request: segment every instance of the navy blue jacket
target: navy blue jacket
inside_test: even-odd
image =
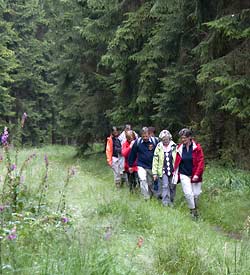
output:
[[[149,141],[145,142],[140,138],[135,141],[132,148],[128,158],[128,163],[129,167],[132,167],[134,162],[136,159],[137,157],[137,165],[146,169],[152,169],[152,163],[155,149],[158,141],[157,138],[153,137],[154,138],[150,138]]]

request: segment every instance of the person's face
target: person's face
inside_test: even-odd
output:
[[[130,144],[133,139],[133,137],[131,136],[127,136],[127,140]]]
[[[183,135],[183,136],[180,137],[181,143],[186,145],[190,143],[191,138],[189,137],[187,137]]]
[[[170,143],[170,139],[168,137],[164,137],[162,140],[163,145],[168,145]]]
[[[146,142],[149,140],[149,134],[147,133],[143,133],[142,136],[143,141]]]
[[[119,135],[119,131],[118,130],[114,130],[112,133],[114,137],[118,137]]]
[[[131,130],[131,126],[127,125],[124,131],[125,131],[125,133]]]

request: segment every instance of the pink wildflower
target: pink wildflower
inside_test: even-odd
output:
[[[106,230],[105,234],[104,235],[104,239],[106,240],[110,240],[111,236],[112,236],[112,232],[111,227],[108,227]]]
[[[21,125],[22,129],[24,126],[24,124],[27,117],[27,113],[25,111],[22,116]]]
[[[45,153],[44,158],[46,166],[48,166],[49,163],[48,158],[48,157]]]
[[[8,141],[8,128],[6,127],[4,127],[4,132],[1,137],[1,140],[2,144],[6,146],[8,144],[7,139]]]
[[[16,169],[17,168],[16,164],[11,164],[10,168],[12,171]]]
[[[16,234],[11,234],[6,237],[10,240],[13,240],[17,238]]]
[[[14,228],[10,231],[10,234],[6,237],[10,240],[13,240],[17,238],[16,231],[16,227],[12,227]]]
[[[62,223],[68,223],[69,221],[70,220],[66,217],[62,217],[61,220]]]

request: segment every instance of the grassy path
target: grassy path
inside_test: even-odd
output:
[[[77,167],[78,173],[72,180],[67,195],[68,206],[74,210],[74,215],[79,233],[79,237],[86,241],[86,236],[94,242],[98,241],[97,248],[99,253],[111,256],[105,260],[105,264],[113,266],[114,274],[226,274],[230,270],[237,270],[239,263],[243,274],[249,264],[241,258],[243,249],[240,242],[219,234],[208,224],[202,221],[196,223],[190,220],[188,213],[182,210],[186,207],[184,200],[180,199],[181,205],[175,209],[164,208],[155,200],[144,202],[139,194],[131,195],[126,187],[117,191],[112,182],[112,173],[105,163],[103,154],[94,155],[87,159],[72,159],[73,153],[60,157],[63,164],[72,164]],[[144,240],[142,246],[138,247],[137,243],[140,236]],[[180,187],[177,191],[181,197]]]
[[[49,164],[49,198],[56,206],[61,189],[67,174],[67,169],[72,166],[76,167],[77,173],[70,181],[66,194],[66,202],[70,210],[73,227],[68,233],[69,241],[64,244],[51,241],[51,248],[55,252],[47,252],[46,269],[42,272],[38,270],[36,274],[59,274],[72,275],[86,274],[97,275],[103,274],[142,275],[203,274],[249,274],[250,264],[249,239],[235,240],[217,232],[213,228],[205,219],[194,223],[190,218],[179,185],[177,191],[176,207],[174,209],[162,207],[158,201],[154,200],[146,202],[137,194],[130,194],[128,188],[116,189],[113,183],[112,171],[106,166],[104,154],[91,155],[89,158],[81,159],[74,158],[75,152],[72,147],[52,146],[37,150],[38,158],[27,171],[26,175],[30,180],[30,184],[37,188],[37,183],[45,171],[41,163],[44,153],[48,154]],[[23,151],[23,155],[29,154],[31,150]],[[138,247],[138,239],[144,240]],[[40,251],[45,251],[42,246]],[[29,264],[32,265],[32,257]],[[41,253],[40,257],[45,258]]]

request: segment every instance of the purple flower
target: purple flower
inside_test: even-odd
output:
[[[16,164],[11,164],[10,168],[12,171],[16,169],[17,168]]]
[[[13,240],[17,238],[17,235],[15,234],[11,234],[6,237],[10,240]]]
[[[66,217],[62,217],[61,220],[62,223],[68,223],[69,221],[70,220]]]
[[[1,137],[1,141],[3,145],[7,145],[8,135],[8,131],[7,127],[4,127],[4,132]]]
[[[5,208],[5,206],[1,205],[0,206],[0,212],[2,212]]]
[[[112,231],[110,227],[109,226],[106,230],[105,234],[104,235],[104,239],[106,240],[110,240],[110,239],[112,235]]]
[[[26,119],[27,118],[27,114],[28,113],[24,112],[22,118],[22,119]]]
[[[27,118],[27,114],[25,111],[22,116],[21,125],[21,127],[23,127],[26,119]]]
[[[17,238],[16,231],[16,227],[12,227],[14,228],[10,231],[10,234],[6,237],[10,240],[13,240]]]
[[[49,162],[48,161],[48,157],[45,153],[44,158],[46,166],[48,166]]]

